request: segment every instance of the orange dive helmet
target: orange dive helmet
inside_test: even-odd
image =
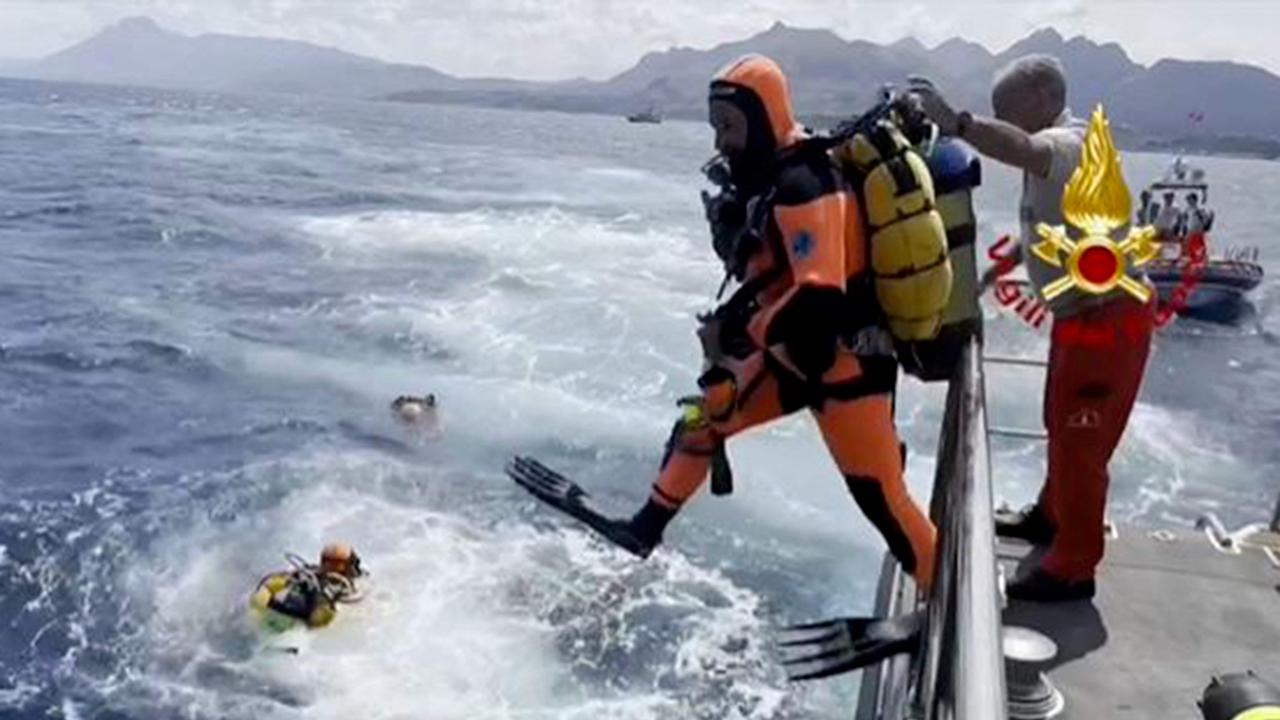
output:
[[[346,543],[328,543],[323,549],[321,555],[320,567],[323,572],[332,572],[348,578],[354,578],[363,575],[360,558],[351,546]]]

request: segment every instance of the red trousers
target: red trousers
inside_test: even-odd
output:
[[[1053,323],[1044,404],[1044,420],[1048,436],[1048,475],[1038,503],[1056,530],[1052,545],[1040,564],[1043,570],[1060,579],[1074,581],[1090,579],[1104,554],[1104,518],[1109,480],[1107,465],[1125,429],[1141,383],[1149,353],[1154,323],[1153,307],[1125,297]]]

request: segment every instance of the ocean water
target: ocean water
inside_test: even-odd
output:
[[[699,124],[630,125],[617,118],[0,81],[0,629],[0,718],[847,718],[856,677],[789,687],[774,660],[770,632],[777,624],[869,610],[882,545],[854,507],[807,417],[791,418],[731,444],[739,490],[730,499],[699,497],[673,525],[664,548],[643,564],[612,550],[534,503],[501,473],[507,456],[529,452],[579,478],[605,507],[628,513],[646,496],[679,396],[691,391],[699,359],[692,317],[709,306],[720,277],[696,200],[711,133]],[[1280,164],[1209,159],[1220,245],[1260,245],[1269,279],[1254,295],[1256,310],[1235,328],[1179,322],[1160,334],[1134,420],[1113,464],[1112,517],[1134,526],[1187,525],[1210,510],[1233,526],[1268,518],[1280,478],[1276,220],[1269,210],[1280,187]],[[290,551],[311,555],[330,537],[354,543],[371,571],[369,597],[291,655],[263,650],[243,611],[247,592]],[[897,408],[913,493],[927,497],[944,389],[904,380]],[[1040,416],[1038,370],[992,368],[987,377],[994,423],[1034,428]],[[1017,505],[1034,496],[1043,466],[1035,444],[998,441],[992,448],[998,495]],[[386,404],[398,394],[429,392],[440,396],[444,439],[421,443],[392,423]],[[1015,229],[1016,175],[990,164],[978,199],[984,239]],[[993,351],[1043,354],[1046,338],[988,306]],[[1124,160],[1131,186],[1155,178],[1171,158],[1133,153]]]

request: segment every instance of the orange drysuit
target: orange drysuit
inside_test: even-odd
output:
[[[867,244],[855,196],[823,153],[786,153],[805,137],[793,116],[785,77],[775,63],[761,56],[748,56],[723,69],[712,82],[713,98],[717,88],[758,100],[765,117],[748,117],[750,122],[768,122],[778,159],[770,208],[760,242],[746,264],[744,285],[754,292],[755,308],[745,327],[751,353],[720,363],[716,370],[703,376],[702,423],[677,423],[649,501],[674,513],[705,482],[716,447],[734,434],[809,407],[856,503],[884,536],[892,553],[925,590],[932,580],[936,532],[933,525],[909,495],[903,479],[903,458],[893,422],[892,400],[897,368],[886,333],[875,320],[854,320],[878,317],[867,277]]]

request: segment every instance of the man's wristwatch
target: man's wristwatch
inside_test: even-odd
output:
[[[959,138],[963,138],[969,126],[972,122],[973,118],[972,114],[968,110],[959,112],[956,116],[956,125],[955,136]]]

